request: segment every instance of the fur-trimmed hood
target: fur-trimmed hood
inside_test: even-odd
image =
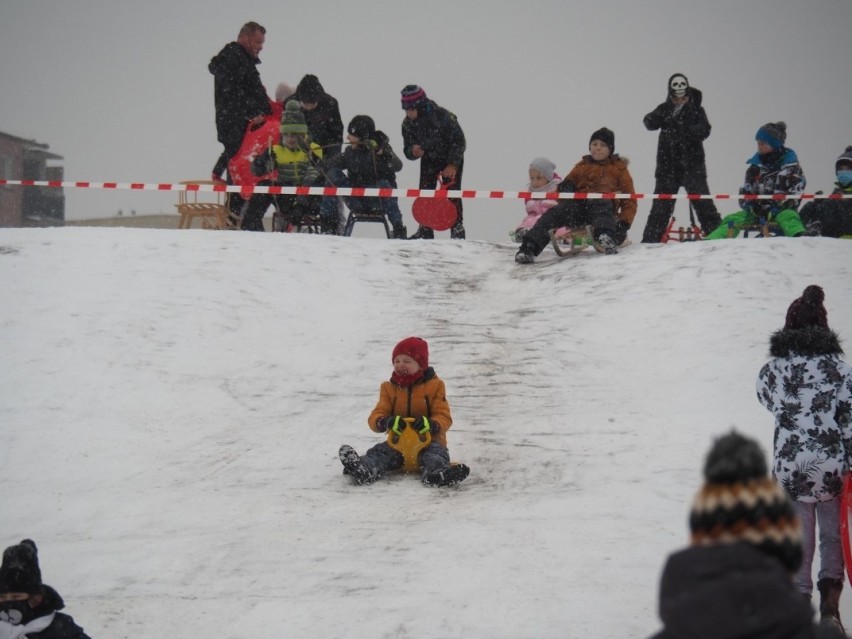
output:
[[[784,358],[796,355],[808,357],[826,355],[844,355],[838,335],[830,329],[814,326],[810,326],[802,329],[781,329],[773,333],[770,338],[770,356]]]

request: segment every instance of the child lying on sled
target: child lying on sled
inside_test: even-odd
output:
[[[410,427],[418,431],[431,433],[431,442],[420,454],[422,469],[422,482],[427,485],[444,486],[455,484],[465,479],[469,473],[469,468],[463,464],[451,464],[447,447],[446,432],[453,423],[444,383],[429,365],[428,342],[418,337],[409,337],[398,343],[392,351],[393,372],[390,379],[381,384],[379,401],[368,418],[368,424],[374,432],[383,433],[400,426],[400,422],[407,418],[415,419]],[[362,458],[351,446],[344,444],[339,451],[339,457],[346,473],[358,484],[371,484],[389,471],[401,468],[404,462],[403,455],[385,442],[373,446]]]

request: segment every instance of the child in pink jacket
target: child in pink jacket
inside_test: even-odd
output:
[[[555,171],[555,164],[547,158],[537,157],[529,164],[529,184],[527,190],[534,192],[554,192],[562,179]],[[559,200],[553,199],[540,199],[530,198],[525,200],[526,217],[520,222],[518,226],[510,235],[514,241],[521,242],[524,236],[535,224],[544,212],[556,205]]]

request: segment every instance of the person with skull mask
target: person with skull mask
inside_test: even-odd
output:
[[[75,622],[72,617],[59,611],[64,607],[64,601],[52,587],[42,583],[36,544],[32,540],[27,539],[5,549],[0,567],[0,639],[26,637],[30,639],[91,639]]]
[[[669,77],[667,100],[644,117],[644,124],[649,131],[659,131],[655,176],[656,182],[654,193],[677,193],[682,186],[688,193],[709,194],[703,141],[710,135],[711,127],[702,103],[703,92],[689,85],[688,79],[680,72]],[[642,242],[649,243],[660,242],[674,210],[675,200],[654,199],[644,231]],[[695,200],[694,205],[701,227],[705,234],[716,228],[722,220],[712,200]]]

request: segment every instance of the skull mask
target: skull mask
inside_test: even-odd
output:
[[[679,98],[685,96],[688,86],[688,81],[686,77],[682,75],[674,75],[670,81],[670,91],[672,95]]]

